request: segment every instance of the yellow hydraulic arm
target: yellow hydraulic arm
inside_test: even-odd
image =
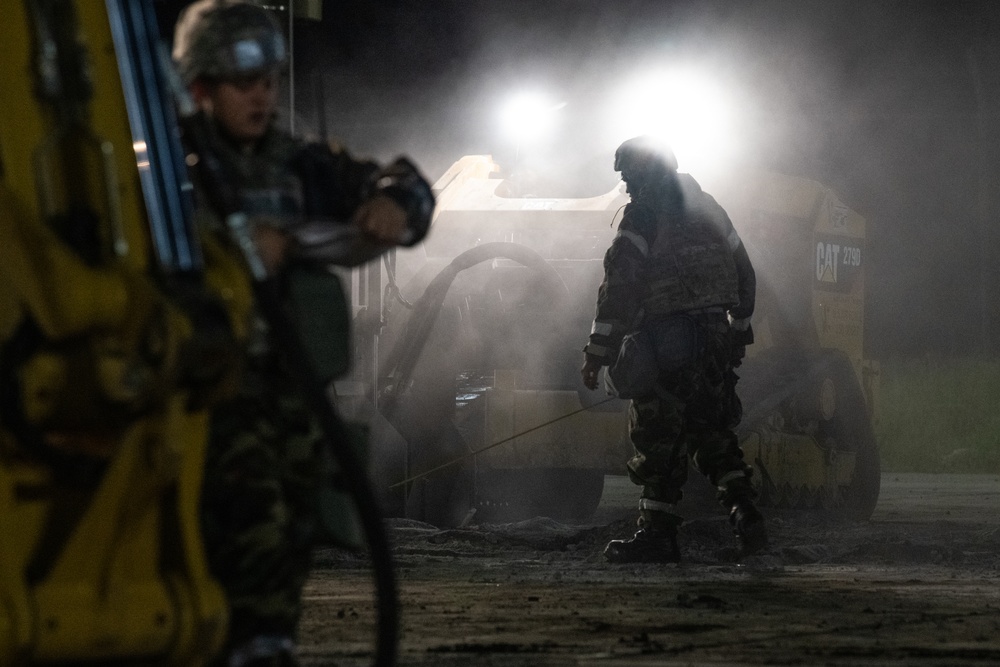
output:
[[[222,643],[227,619],[223,594],[207,573],[199,530],[197,509],[210,405],[228,388],[236,368],[229,357],[246,331],[253,296],[241,259],[222,243],[194,234],[172,112],[158,70],[152,3],[138,0],[0,0],[6,35],[0,54],[0,481],[0,665],[122,661],[136,664],[195,665],[205,663]]]

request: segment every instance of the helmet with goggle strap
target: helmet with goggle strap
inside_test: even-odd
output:
[[[284,66],[289,58],[285,38],[275,17],[265,9],[257,5],[229,0],[203,0],[188,7],[180,17],[175,31],[173,55],[186,85],[199,78],[223,80],[250,77]]]

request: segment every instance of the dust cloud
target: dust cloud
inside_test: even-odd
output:
[[[604,113],[619,81],[653,64],[692,63],[738,92],[732,105],[736,149],[725,178],[738,181],[742,173],[765,169],[814,179],[838,191],[845,203],[870,221],[869,345],[872,357],[953,352],[994,346],[997,314],[991,298],[999,282],[991,260],[997,249],[995,223],[1000,205],[995,194],[1000,133],[995,127],[999,87],[987,74],[997,66],[997,8],[986,2],[891,2],[759,0],[739,3],[702,1],[668,3],[634,0],[615,3],[564,0],[544,3],[439,2],[345,3],[324,21],[340,25],[331,42],[329,29],[300,30],[300,48],[314,51],[306,63],[322,73],[327,103],[323,113],[330,131],[358,152],[384,158],[403,152],[415,158],[433,180],[465,154],[490,154],[509,171],[530,171],[554,182],[553,196],[579,196],[607,191],[615,182],[609,159],[616,142],[603,130],[610,121]],[[526,88],[546,90],[565,104],[557,133],[533,147],[517,147],[499,135],[498,109],[506,97]],[[305,126],[317,125],[312,90],[301,85],[297,104]],[[691,173],[711,187],[710,174]]]

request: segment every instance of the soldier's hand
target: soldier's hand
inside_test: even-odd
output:
[[[387,196],[379,195],[363,203],[357,210],[352,220],[353,224],[378,243],[386,245],[396,245],[402,241],[407,227],[407,216],[405,210],[397,203]]]
[[[287,255],[291,242],[287,234],[272,226],[265,224],[256,224],[253,229],[253,238],[261,259],[269,274],[277,272],[283,264]]]
[[[581,375],[584,386],[591,390],[597,389],[598,385],[598,374],[602,365],[598,360],[588,355],[581,370]]]

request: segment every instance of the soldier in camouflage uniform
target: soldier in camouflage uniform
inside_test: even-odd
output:
[[[385,169],[324,146],[303,144],[274,127],[280,72],[286,61],[286,44],[278,24],[266,10],[250,4],[206,0],[190,6],[180,18],[175,34],[174,57],[182,76],[210,126],[212,150],[234,182],[243,211],[250,215],[257,249],[270,273],[288,288],[299,271],[336,262],[343,247],[332,243],[347,226],[357,228],[363,245],[383,251],[396,245],[413,245],[426,234],[434,201],[428,184],[408,161],[400,159]],[[294,638],[300,614],[301,591],[309,572],[312,548],[319,526],[319,487],[324,470],[321,435],[280,350],[273,347],[265,322],[258,321],[245,357],[246,368],[236,397],[214,411],[207,457],[202,504],[204,538],[211,571],[224,587],[230,607],[229,643],[218,664],[232,666],[295,665]],[[219,218],[204,205],[199,212],[202,225],[221,232]],[[341,289],[330,272],[312,271],[331,280],[330,290]],[[201,203],[211,201],[210,193],[202,192]]]
[[[673,152],[644,136],[625,141],[616,152],[615,171],[620,171],[631,198],[614,241],[604,257],[605,277],[599,289],[596,314],[581,373],[586,387],[596,389],[599,368],[618,362],[619,348],[627,355],[645,353],[650,362],[633,366],[652,369],[646,389],[639,389],[630,404],[630,438],[636,452],[627,465],[631,480],[641,487],[639,529],[631,539],[610,541],[604,554],[610,562],[677,562],[680,556],[675,535],[682,520],[675,512],[691,464],[717,487],[719,502],[726,507],[743,556],[767,545],[763,518],[752,502],[751,468],[745,463],[733,429],[741,418],[741,407],[735,391],[736,378],[734,371],[752,337],[750,319],[754,309],[755,275],[746,251],[726,212],[688,174],[678,174]],[[631,333],[631,340],[623,348],[622,340]]]

